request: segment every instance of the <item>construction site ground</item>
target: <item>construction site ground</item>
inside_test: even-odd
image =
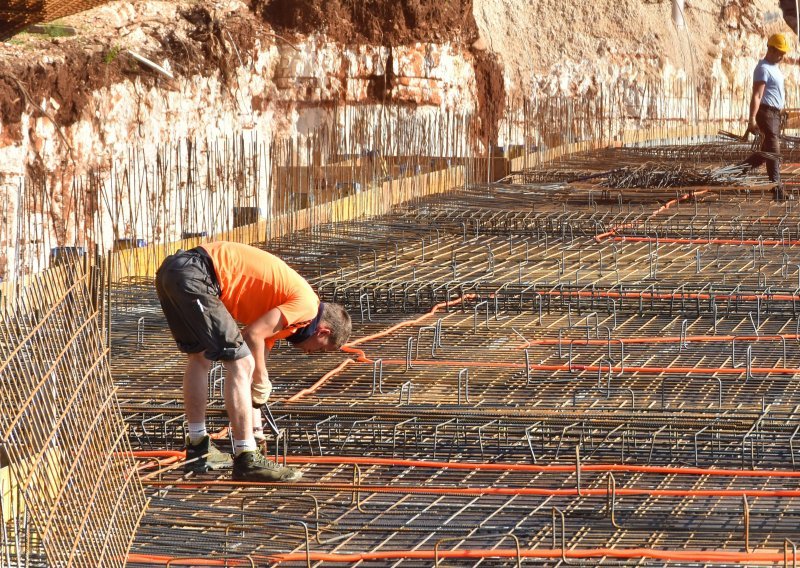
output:
[[[188,476],[182,474],[183,414],[176,378],[182,367],[152,289],[145,283],[116,287],[113,292],[112,367],[150,503],[128,560],[131,567],[181,556],[311,564],[430,565],[439,558],[458,565],[577,562],[586,565],[721,565],[780,561],[791,545],[800,494],[796,488],[797,398],[800,268],[792,253],[800,242],[795,149],[788,148],[784,165],[786,200],[775,200],[771,184],[761,177],[733,172],[726,166],[745,157],[750,148],[724,139],[690,146],[657,146],[608,149],[522,170],[497,184],[472,186],[403,206],[378,219],[325,226],[263,245],[309,277],[323,300],[345,302],[354,317],[354,337],[343,352],[308,359],[284,344],[270,355],[271,409],[282,431],[267,441],[269,455],[303,469],[304,479],[293,485],[236,483],[226,473]],[[221,447],[230,449],[221,396],[224,373],[215,367],[209,381],[211,423]]]

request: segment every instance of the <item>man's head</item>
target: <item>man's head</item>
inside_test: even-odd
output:
[[[771,63],[776,63],[780,62],[788,51],[790,51],[790,46],[788,38],[783,33],[775,33],[770,36],[768,40],[768,49],[766,59]]]
[[[348,340],[352,330],[351,318],[343,306],[332,303],[321,303],[319,319],[315,329],[310,336],[303,340],[295,343],[296,347],[307,353],[338,351]]]

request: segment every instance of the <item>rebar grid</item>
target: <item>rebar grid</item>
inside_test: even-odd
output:
[[[351,464],[315,465],[313,456],[305,467],[304,483],[287,487],[274,484],[240,488],[231,496],[231,485],[223,480],[188,481],[171,476],[146,481],[158,495],[151,504],[159,513],[143,530],[151,536],[137,550],[135,555],[160,554],[167,542],[177,556],[211,554],[245,556],[264,561],[291,545],[298,553],[365,551],[431,549],[435,543],[451,537],[465,545],[478,539],[489,548],[500,547],[508,533],[520,534],[520,546],[531,550],[559,548],[562,527],[553,521],[553,511],[565,512],[564,548],[632,548],[654,544],[700,550],[724,547],[751,549],[782,546],[783,539],[792,536],[792,526],[776,532],[771,522],[774,514],[788,520],[794,517],[793,498],[770,496],[777,484],[774,479],[759,481],[734,475],[715,476],[708,480],[680,474],[668,479],[658,474],[579,470],[556,472],[535,472],[463,470],[415,465]],[[580,534],[588,524],[592,532]],[[695,495],[701,487],[706,496]],[[285,530],[295,524],[299,531]]]
[[[677,173],[675,180],[678,184],[690,184],[700,170],[712,174],[712,178],[742,185],[748,181],[766,182],[766,177],[758,174],[745,176],[730,165],[741,162],[760,147],[759,138],[747,143],[721,130],[715,140],[701,140],[694,144],[661,144],[654,142],[620,148],[610,148],[582,154],[573,154],[561,159],[556,168],[552,165],[531,167],[511,174],[511,179],[518,183],[559,182],[594,180],[605,178],[610,172],[616,174],[628,169],[648,171],[671,171]],[[785,165],[783,171],[794,172],[800,151],[797,137],[782,136],[783,145],[781,154]]]
[[[34,562],[56,566],[95,566],[118,563],[125,556],[145,506],[144,496],[131,459],[125,456],[129,448],[108,366],[107,351],[103,343],[96,300],[96,272],[75,264],[58,267],[26,281],[7,284],[0,299],[3,320],[0,326],[0,430],[3,536],[0,546],[0,565],[27,566]]]
[[[776,202],[757,178],[745,178],[741,186],[613,190],[587,178],[570,184],[565,174],[556,189],[550,181],[479,186],[431,198],[373,220],[327,225],[262,244],[310,278],[323,299],[345,302],[354,317],[354,334],[347,354],[302,359],[285,344],[271,354],[272,411],[281,429],[280,442],[268,439],[267,452],[304,469],[299,485],[247,487],[222,476],[179,477],[180,466],[140,462],[153,504],[130,560],[184,556],[258,563],[283,561],[321,565],[344,560],[354,565],[433,565],[435,554],[478,550],[484,556],[449,558],[450,565],[516,565],[516,540],[526,565],[661,565],[668,560],[678,566],[781,563],[785,545],[790,566],[798,506],[794,474],[800,441],[795,376],[800,371],[799,270],[794,258],[800,237],[796,201]],[[151,289],[138,285],[117,285],[111,319],[112,363],[135,448],[180,450],[183,439],[183,414],[179,389],[181,368]],[[620,149],[595,156],[562,165],[571,172],[608,171],[634,160],[652,161],[656,149]],[[224,373],[215,368],[209,381],[211,427],[225,426],[221,395]],[[272,514],[274,522],[262,529],[261,519]]]

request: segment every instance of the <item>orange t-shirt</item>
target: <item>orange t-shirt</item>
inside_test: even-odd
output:
[[[221,241],[201,245],[208,253],[211,258],[221,290],[221,300],[235,320],[247,326],[271,309],[278,308],[286,319],[288,328],[279,333],[274,339],[287,337],[316,317],[320,300],[306,280],[279,258],[267,252],[245,244]]]

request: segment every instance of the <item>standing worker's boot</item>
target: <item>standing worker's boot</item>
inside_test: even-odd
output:
[[[208,471],[213,471],[223,469],[230,469],[233,464],[232,456],[217,449],[211,440],[209,436],[205,436],[199,443],[192,445],[187,436],[186,443],[186,462],[184,466],[184,472],[204,473]]]
[[[293,482],[299,480],[302,476],[302,472],[294,468],[282,466],[266,458],[259,451],[244,451],[234,458],[232,479],[238,481],[265,482]]]

